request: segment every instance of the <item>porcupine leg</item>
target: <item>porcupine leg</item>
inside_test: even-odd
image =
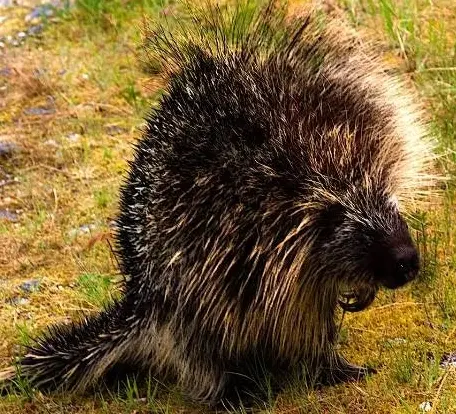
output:
[[[376,373],[376,370],[372,368],[363,366],[358,366],[350,363],[342,356],[334,352],[333,356],[326,363],[322,365],[322,370],[317,382],[323,385],[334,385],[346,382],[355,382],[360,381],[369,375]]]
[[[203,363],[199,364],[188,364],[188,371],[183,375],[181,374],[178,382],[180,387],[185,394],[189,396],[192,400],[214,406],[219,405],[221,398],[227,393],[227,375],[220,371],[214,367],[210,367]]]
[[[196,347],[190,345],[187,349],[192,351],[186,353],[182,348],[174,350],[174,361],[169,360],[169,364],[173,366],[173,369],[176,373],[178,386],[188,397],[194,401],[206,404],[214,408],[228,408],[237,407],[240,402],[246,403],[246,393],[251,387],[253,381],[244,374],[236,373],[237,369],[229,366],[229,362],[222,360],[217,357],[210,358],[208,355],[200,355]]]
[[[17,371],[13,376],[13,370],[9,369],[9,373],[2,379],[11,382],[19,377],[28,380],[31,386],[44,391],[51,391],[57,389],[80,392],[92,385],[110,368],[125,357],[128,349],[128,342],[124,338],[132,335],[126,335],[127,317],[120,301],[97,315],[89,317],[80,323],[52,326],[45,335],[37,340],[35,345],[30,347],[27,354],[18,362]]]

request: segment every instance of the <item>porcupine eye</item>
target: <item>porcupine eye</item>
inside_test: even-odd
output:
[[[338,203],[335,203],[330,205],[324,210],[320,213],[318,221],[318,227],[320,230],[319,235],[319,239],[324,243],[329,241],[333,238],[335,234],[335,230],[343,223],[344,219],[344,209],[342,205]]]

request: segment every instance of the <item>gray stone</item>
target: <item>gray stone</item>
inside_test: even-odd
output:
[[[0,210],[0,220],[4,220],[12,222],[16,222],[18,219],[18,215],[15,213],[11,212],[8,210]]]
[[[11,156],[19,151],[19,146],[13,142],[7,141],[1,141],[0,139],[0,158],[6,158]]]
[[[440,367],[445,368],[456,367],[456,352],[451,352],[453,353],[445,353],[442,357],[440,363]]]
[[[26,115],[35,116],[42,116],[51,114],[55,113],[55,109],[53,108],[33,107],[23,110]]]
[[[32,279],[22,283],[19,287],[20,287],[20,289],[26,293],[30,293],[38,291],[40,287],[40,280],[36,279]]]
[[[15,306],[27,305],[30,301],[29,299],[22,297],[17,296],[17,297],[12,298],[10,301],[11,304]]]

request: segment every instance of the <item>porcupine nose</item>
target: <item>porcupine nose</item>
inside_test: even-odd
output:
[[[394,249],[393,255],[395,263],[395,271],[394,278],[398,286],[400,286],[416,278],[418,274],[419,268],[419,258],[418,253],[415,247],[410,245],[403,245],[405,246],[400,246]]]

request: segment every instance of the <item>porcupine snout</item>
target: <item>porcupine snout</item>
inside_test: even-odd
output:
[[[373,262],[377,280],[385,287],[391,289],[399,288],[417,277],[420,267],[419,255],[410,235],[409,230],[405,222],[401,217],[397,226],[392,233],[379,242],[374,244],[371,255]]]
[[[393,289],[399,287],[416,278],[418,274],[420,266],[418,253],[416,249],[413,245],[402,245],[392,251],[392,262],[391,266],[392,270],[390,275],[386,275],[383,283],[385,287]]]

